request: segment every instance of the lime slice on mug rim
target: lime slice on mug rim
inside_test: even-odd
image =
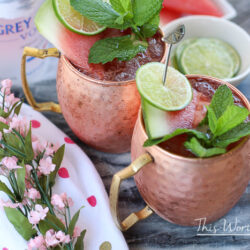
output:
[[[183,109],[191,102],[192,98],[192,88],[187,78],[182,74],[178,71],[171,67],[168,67],[167,77],[165,86],[163,86],[162,78],[163,76],[165,65],[161,63],[156,62],[152,62],[144,65],[139,68],[136,73],[136,82],[138,90],[141,96],[145,99],[152,105],[162,110],[167,111],[174,111]]]
[[[52,0],[54,10],[57,17],[62,24],[68,29],[74,32],[79,34],[91,36],[91,35],[95,35],[103,31],[106,27],[100,25],[88,19],[75,10],[73,8],[70,4],[70,0]]]

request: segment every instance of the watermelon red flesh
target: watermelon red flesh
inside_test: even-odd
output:
[[[222,11],[218,9],[218,7],[210,0],[163,0],[163,5],[167,10],[171,10],[176,11],[180,13],[186,14],[201,15],[209,15],[213,16],[222,17],[223,15]]]
[[[163,26],[172,21],[182,16],[182,14],[178,12],[171,10],[166,9],[168,8],[162,8],[161,12],[160,13],[160,26]]]
[[[75,65],[79,68],[91,71],[102,72],[103,70],[101,65],[92,65],[88,64],[88,60],[89,50],[97,40],[101,39],[101,35],[87,36],[81,35],[73,32],[65,28],[58,20],[54,12],[52,4],[52,0],[46,0],[43,4],[38,11],[36,16],[35,21],[37,28],[42,35],[51,43]]]
[[[193,98],[190,104],[185,108],[183,110],[171,112],[166,112],[167,120],[168,118],[171,124],[172,132],[177,128],[187,128],[191,129],[192,128],[196,128],[199,124],[204,118],[206,114],[207,111],[206,106],[210,105],[210,100],[208,97],[201,93],[195,90],[193,90]]]

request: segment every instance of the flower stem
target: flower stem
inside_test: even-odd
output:
[[[41,194],[41,195],[43,198],[49,209],[51,214],[55,215],[54,211],[53,210],[52,206],[47,196],[41,186],[38,179],[37,175],[33,172],[32,171],[32,175],[39,190]]]

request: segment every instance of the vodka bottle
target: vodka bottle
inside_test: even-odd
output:
[[[51,47],[47,41],[40,35],[35,26],[34,19],[36,12],[44,0],[0,0],[0,80],[9,78],[13,81],[14,85],[21,85],[20,69],[22,53],[25,46],[34,47],[40,49]],[[27,67],[26,65],[28,79],[30,83],[34,83],[38,81],[44,80],[55,77],[56,67],[57,60],[49,59],[43,60],[32,57],[27,57]]]

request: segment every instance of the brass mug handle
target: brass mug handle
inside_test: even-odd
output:
[[[43,49],[39,49],[27,47],[25,47],[23,52],[21,64],[21,75],[23,90],[28,102],[35,110],[40,111],[53,111],[59,113],[61,113],[61,109],[59,105],[53,102],[51,102],[37,103],[34,98],[29,87],[26,76],[26,58],[27,56],[36,57],[42,59],[46,58],[47,57],[55,57],[59,58],[60,56],[60,52],[55,48]]]
[[[126,219],[121,222],[119,218],[118,211],[118,207],[119,189],[121,182],[126,179],[133,176],[137,173],[147,164],[153,161],[153,159],[150,154],[146,153],[147,154],[144,154],[139,157],[126,168],[120,171],[113,176],[111,185],[110,190],[110,197],[109,195],[111,212],[114,221],[119,229],[123,231],[127,230],[139,221],[144,219],[150,216],[153,212],[148,206],[137,212],[130,214]]]

